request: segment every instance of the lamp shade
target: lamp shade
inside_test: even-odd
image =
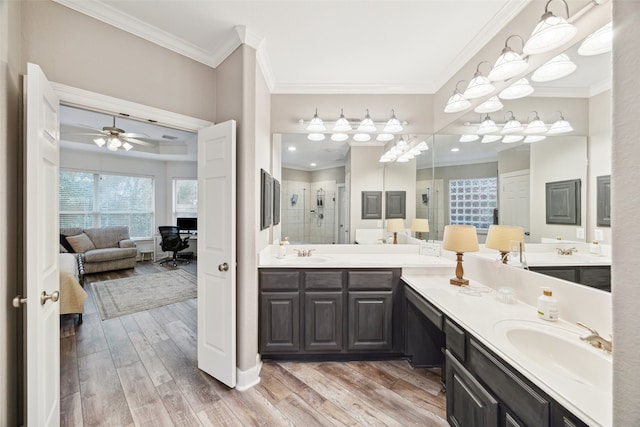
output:
[[[523,227],[502,225],[491,225],[489,228],[485,244],[486,248],[495,249],[502,252],[511,252],[510,242],[516,241],[514,242],[524,243],[524,234]]]
[[[474,226],[466,225],[447,225],[444,230],[443,241],[443,249],[459,253],[474,252],[479,250],[476,228]]]
[[[386,230],[389,232],[399,232],[404,230],[405,228],[403,219],[399,218],[394,218],[396,219],[388,219],[387,222],[387,226]]]
[[[412,221],[411,226],[411,230],[415,232],[429,232],[429,227],[428,220],[423,218],[414,218]]]

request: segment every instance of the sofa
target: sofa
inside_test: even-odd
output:
[[[60,314],[78,314],[78,324],[82,324],[82,316],[84,309],[84,303],[87,297],[87,294],[82,285],[83,281],[83,272],[82,259],[80,254],[66,253],[59,253],[60,285]]]
[[[105,227],[83,229],[79,228],[60,228],[60,251],[81,254],[85,274],[123,269],[134,268],[137,260],[137,249],[134,241],[130,239],[128,226],[109,226]]]

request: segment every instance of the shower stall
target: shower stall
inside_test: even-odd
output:
[[[336,181],[329,181],[307,182],[288,180],[283,180],[281,186],[281,235],[284,240],[285,236],[293,244],[329,244],[336,243],[336,192],[337,188]]]

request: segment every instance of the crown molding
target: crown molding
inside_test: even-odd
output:
[[[589,89],[589,93],[591,97],[597,95],[606,91],[612,89],[612,78],[613,77],[609,76],[607,78],[597,83],[592,85]]]

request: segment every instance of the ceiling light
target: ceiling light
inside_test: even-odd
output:
[[[426,142],[425,141],[421,141],[421,142],[417,144],[415,148],[417,148],[420,152],[425,151],[429,149],[429,148]]]
[[[513,133],[520,132],[524,129],[520,121],[517,120],[514,116],[512,110],[507,113],[511,113],[511,117],[509,119],[505,124],[501,132],[503,134],[508,134]]]
[[[522,98],[528,96],[534,92],[534,88],[531,86],[526,78],[521,78],[510,86],[501,91],[498,95],[500,99],[510,100]]]
[[[398,158],[397,157],[396,162],[402,163],[411,161],[409,160],[411,159],[402,156]]]
[[[382,142],[386,142],[390,141],[394,139],[394,135],[387,133],[377,134],[376,140]]]
[[[487,95],[495,90],[495,87],[491,83],[487,77],[482,74],[479,70],[480,65],[484,63],[489,63],[486,61],[482,61],[477,67],[476,72],[473,78],[469,83],[464,93],[464,97],[468,99],[473,99],[481,97]]]
[[[353,135],[353,140],[359,142],[366,142],[370,141],[371,137],[372,136],[366,133],[357,133]]]
[[[525,143],[531,143],[540,141],[546,139],[546,136],[542,135],[529,135],[525,137],[523,141]]]
[[[333,129],[333,132],[340,133],[342,133],[347,132],[352,130],[352,128],[350,124],[346,118],[344,116],[342,108],[341,110],[341,114],[339,118],[336,122]]]
[[[296,151],[296,147],[294,146],[289,146],[288,149],[288,151],[292,151],[290,152]]]
[[[107,142],[104,137],[100,137],[93,140],[95,144],[99,147],[100,147],[104,146]]]
[[[484,135],[481,141],[481,143],[489,143],[497,141],[501,139],[503,137],[499,135]]]
[[[131,150],[133,147],[130,143],[126,142],[125,141],[122,145],[123,148],[127,151]]]
[[[610,21],[609,23],[597,30],[586,38],[578,49],[578,54],[584,56],[592,56],[611,51],[612,47],[612,24]]]
[[[568,121],[565,120],[560,112],[560,119],[552,124],[550,128],[547,133],[549,135],[553,135],[566,133],[570,132],[574,130]]]
[[[116,136],[111,136],[109,140],[108,145],[111,145],[117,149],[118,148],[122,146],[122,143],[120,139]]]
[[[477,106],[474,110],[474,112],[479,113],[489,113],[501,110],[504,106],[503,105],[497,96],[493,96],[481,104]]]
[[[378,130],[377,129],[373,121],[370,117],[368,109],[367,108],[365,118],[363,119],[358,127],[358,132],[375,132]]]
[[[505,135],[502,140],[502,143],[510,143],[517,142],[523,140],[524,136],[520,135]]]
[[[536,26],[523,48],[523,52],[528,55],[544,53],[552,50],[563,45],[571,40],[577,34],[577,28],[571,24],[564,18],[556,16],[548,10],[548,6],[554,0],[549,0],[545,7],[545,12],[542,16],[540,21]],[[565,6],[567,18],[569,17],[569,12],[567,3],[563,0],[561,0]]]
[[[331,140],[337,142],[341,142],[346,141],[349,137],[349,135],[345,133],[335,133],[331,135]]]
[[[318,117],[317,112],[317,107],[314,115],[307,128],[307,131],[314,133],[324,132],[326,130],[324,125],[322,119]]]
[[[535,115],[534,119],[527,126],[523,133],[528,134],[534,134],[545,133],[547,132],[547,128],[544,122],[539,118],[538,113],[534,111]]]
[[[477,132],[479,135],[483,135],[489,133],[497,132],[499,130],[497,126],[493,120],[487,115],[486,114],[485,120],[481,123]]]
[[[321,133],[312,133],[308,134],[308,139],[315,142],[322,141],[325,139],[325,135]]]
[[[462,135],[459,140],[459,142],[470,142],[478,140],[480,138],[478,135],[470,134],[465,134],[467,135]]]
[[[395,133],[402,132],[403,128],[399,120],[396,118],[394,110],[392,110],[392,115],[388,122],[386,124],[383,130],[386,133]]]
[[[313,167],[314,167],[318,165],[315,163],[310,163],[310,166]]]
[[[503,81],[513,77],[525,71],[528,67],[528,63],[523,59],[521,55],[511,49],[508,45],[508,41],[513,37],[518,37],[523,41],[519,35],[510,35],[505,42],[505,46],[493,67],[487,76],[490,81]]]
[[[458,89],[458,85],[462,82],[466,82],[465,80],[461,80],[457,83],[452,96],[448,100],[443,112],[449,113],[453,113],[462,111],[470,107],[471,103],[460,93]]]
[[[454,147],[449,151],[454,152],[458,152],[461,150],[457,147]]]
[[[531,76],[531,80],[538,82],[545,82],[560,79],[574,72],[577,68],[576,64],[572,62],[568,55],[562,53],[549,61],[537,69]]]
[[[111,139],[107,144],[107,149],[110,151],[116,151],[118,150],[118,146],[116,146],[113,139]]]

